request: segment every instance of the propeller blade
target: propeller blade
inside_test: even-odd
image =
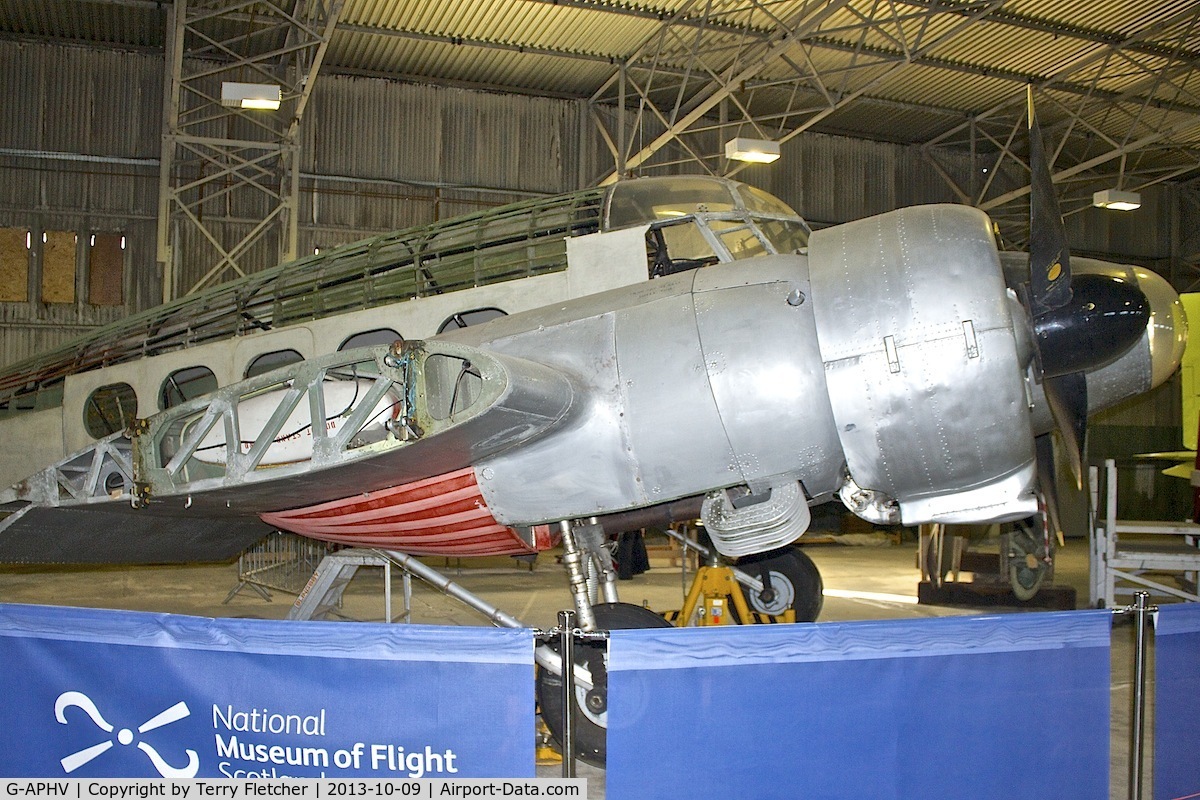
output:
[[[1056,476],[1056,468],[1053,449],[1052,433],[1035,437],[1035,446],[1038,481],[1049,524],[1054,534],[1061,540],[1063,531],[1059,509],[1059,500]]]
[[[1043,389],[1050,410],[1061,436],[1066,455],[1074,476],[1077,490],[1083,491],[1083,463],[1088,413],[1086,377],[1084,373],[1078,372],[1047,378],[1043,381]]]
[[[1031,183],[1030,216],[1030,264],[1031,276],[1030,293],[1031,310],[1035,318],[1068,302],[1072,296],[1070,263],[1064,225],[1053,183],[1040,128],[1033,107],[1032,86],[1028,90]]]

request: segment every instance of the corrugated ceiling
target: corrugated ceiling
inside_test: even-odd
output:
[[[1062,137],[1094,137],[1110,144],[1114,164],[1134,154],[1144,163],[1196,164],[1188,178],[1200,172],[1200,5],[1193,0],[905,0],[886,4],[864,0],[647,0],[345,0],[322,69],[614,103],[623,67],[628,108],[642,108],[644,130],[666,130],[682,141],[693,125],[747,125],[746,116],[778,138],[813,129],[914,144],[953,146],[972,137],[979,148],[996,147],[996,134],[1019,117],[1026,82],[1046,96],[1044,116]],[[159,0],[0,0],[0,35],[154,50],[162,48],[169,16]],[[1065,158],[1088,147],[1073,141],[1062,148]],[[688,111],[697,107],[705,123],[685,122]],[[229,5],[221,0],[193,0],[192,7]]]

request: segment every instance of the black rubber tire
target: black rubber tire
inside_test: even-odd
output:
[[[603,767],[606,759],[607,666],[607,642],[577,642],[574,655],[577,664],[588,665],[595,687],[587,693],[577,690],[574,711],[576,756],[587,763]],[[593,608],[599,630],[612,630],[674,627],[661,616],[645,607],[624,603],[597,604]],[[540,667],[537,672],[536,693],[541,715],[554,741],[561,749],[564,726],[562,677]],[[561,644],[556,636],[549,646],[561,654]]]
[[[766,603],[758,593],[745,586],[741,588],[751,610],[759,613],[778,614],[790,606],[794,610],[797,622],[814,622],[819,615],[823,605],[823,582],[817,566],[798,546],[791,545],[781,549],[740,559],[736,567],[761,580],[764,574],[770,573],[773,590],[778,593],[774,602]],[[792,597],[787,600],[788,592]]]

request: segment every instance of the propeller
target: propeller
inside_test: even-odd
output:
[[[1136,284],[1115,277],[1089,274],[1073,277],[1061,210],[1057,200],[1030,86],[1028,96],[1031,184],[1030,207],[1030,277],[1028,302],[1034,334],[1036,368],[1078,490],[1082,490],[1088,409],[1086,373],[1115,361],[1142,337],[1150,317],[1150,302]],[[1047,513],[1056,532],[1061,532],[1051,434],[1045,434],[1036,441],[1037,472]]]

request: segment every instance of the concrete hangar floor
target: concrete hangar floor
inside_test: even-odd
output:
[[[238,561],[224,564],[143,567],[58,568],[0,566],[0,602],[125,609],[214,617],[286,618],[295,597],[275,590],[269,602],[246,585],[230,597],[240,583]],[[826,593],[819,621],[877,620],[987,613],[1021,613],[1022,609],[1001,607],[979,608],[917,604],[917,543],[912,536],[901,539],[882,533],[816,537],[804,547],[821,572]],[[551,550],[531,564],[508,558],[448,560],[422,559],[451,580],[532,626],[545,630],[555,627],[558,611],[572,608],[565,572]],[[1127,798],[1127,744],[1133,656],[1131,625],[1115,627],[1112,672],[1113,745],[1110,766],[1110,798]],[[621,600],[663,611],[680,608],[687,590],[678,562],[650,541],[651,570],[619,583]],[[412,621],[423,624],[488,625],[480,614],[416,579],[412,583]],[[349,620],[382,621],[384,617],[383,569],[361,568],[344,595],[342,612]],[[1055,584],[1074,587],[1080,608],[1088,604],[1088,542],[1076,538],[1057,552]],[[604,798],[604,771],[578,761],[577,775],[588,778],[590,798]],[[401,596],[398,570],[393,573],[393,613],[400,613]],[[538,775],[557,778],[561,773],[559,766],[539,766]],[[948,724],[957,718],[970,719],[969,710],[947,709]]]

